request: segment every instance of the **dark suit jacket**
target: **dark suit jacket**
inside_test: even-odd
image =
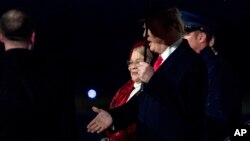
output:
[[[33,78],[34,70],[34,66],[33,61],[35,61],[29,51],[25,49],[12,49],[3,54],[0,65],[0,115],[1,113],[0,120],[0,140],[8,141],[11,140],[19,141],[20,140],[29,140],[30,136],[35,133],[34,128],[36,126],[35,121],[35,98],[31,84],[33,85],[30,80]]]
[[[230,129],[233,129],[236,125],[240,123],[241,107],[241,99],[239,85],[239,76],[233,68],[223,57],[219,52],[216,56],[210,47],[207,47],[202,50],[200,54],[206,63],[208,70],[208,95],[206,101],[206,109],[208,137],[208,141],[221,141],[225,139],[230,133]]]
[[[62,107],[66,103],[63,98],[64,93],[58,90],[63,86],[59,85],[62,81],[58,81],[48,68],[40,58],[31,51],[24,49],[13,49],[4,53],[2,58],[0,60],[0,141],[43,141],[45,140],[62,141],[66,140],[68,134],[63,131],[67,123],[63,124],[60,122],[63,120],[62,115],[69,116]],[[72,138],[67,140],[73,141]]]
[[[113,122],[116,128],[121,128],[131,121],[133,121],[137,116],[138,128],[138,141],[150,141],[154,140],[161,141],[185,141],[189,140],[196,141],[200,141],[204,140],[204,103],[206,92],[207,80],[206,78],[207,74],[206,67],[201,57],[192,50],[185,39],[184,39],[180,46],[167,58],[155,73],[147,84],[146,84],[144,92],[139,95],[138,98],[133,99],[122,107],[109,111],[114,119]]]

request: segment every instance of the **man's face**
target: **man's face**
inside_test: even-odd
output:
[[[161,54],[165,49],[164,41],[161,37],[157,36],[154,34],[158,31],[160,31],[159,26],[155,26],[158,28],[154,31],[156,32],[153,33],[149,28],[148,30],[148,35],[147,35],[146,34],[146,28],[144,31],[144,32],[143,36],[145,37],[147,36],[147,41],[148,39],[150,50],[156,53]],[[154,26],[152,28],[156,27]],[[144,25],[144,29],[145,27]],[[161,34],[160,32],[159,34]]]
[[[201,32],[197,30],[195,31],[189,32],[184,35],[184,38],[187,39],[190,46],[190,47],[196,51],[199,50],[200,46],[201,36],[200,37]]]

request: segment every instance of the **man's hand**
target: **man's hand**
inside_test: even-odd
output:
[[[98,113],[96,117],[87,125],[87,129],[88,129],[87,131],[91,133],[99,133],[110,127],[113,122],[113,120],[111,116],[107,111],[100,109],[96,107],[92,107],[92,110],[97,113]]]
[[[142,82],[148,83],[154,73],[154,71],[151,65],[145,62],[139,62],[141,63],[137,64],[138,73],[139,77]]]

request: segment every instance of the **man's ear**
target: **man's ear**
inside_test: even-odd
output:
[[[206,37],[207,37],[206,33],[202,32],[200,32],[199,37],[200,42],[206,42]]]
[[[35,32],[32,32],[31,39],[31,44],[34,45],[35,41]]]

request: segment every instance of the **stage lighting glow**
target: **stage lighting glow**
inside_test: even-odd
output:
[[[95,90],[94,89],[90,89],[88,92],[88,97],[92,99],[96,98],[96,94],[97,94]]]

